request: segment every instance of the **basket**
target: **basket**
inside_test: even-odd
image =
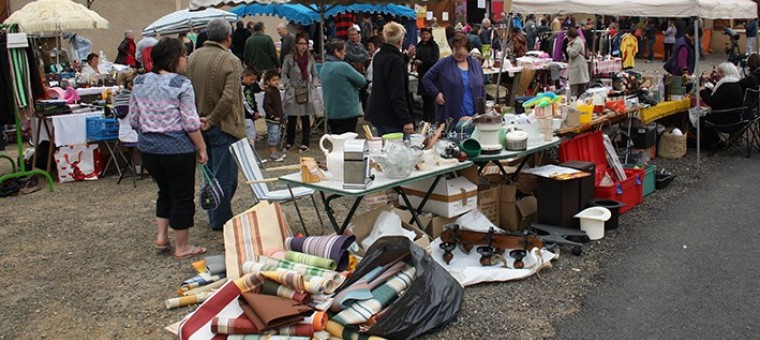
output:
[[[687,153],[687,132],[680,136],[674,135],[672,133],[672,128],[661,135],[657,151],[658,156],[667,159],[680,159]]]
[[[101,141],[117,139],[119,131],[119,122],[117,118],[88,117],[86,120],[86,133],[88,141]]]

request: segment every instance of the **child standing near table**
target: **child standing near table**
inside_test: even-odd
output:
[[[285,155],[278,151],[276,147],[280,144],[283,122],[283,107],[280,89],[280,75],[275,71],[268,71],[264,77],[265,82],[264,87],[265,92],[263,105],[266,116],[266,121],[268,134],[267,139],[267,146],[269,154],[268,161],[277,162],[281,162],[285,159]]]
[[[246,132],[249,142],[253,147],[256,137],[255,122],[259,117],[258,106],[255,98],[255,94],[261,92],[262,90],[258,83],[259,74],[253,67],[249,66],[243,70],[242,77],[242,87],[244,103]]]

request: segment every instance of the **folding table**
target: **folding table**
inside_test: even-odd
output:
[[[503,166],[500,161],[507,159],[518,159],[523,158],[514,174],[517,175],[527,162],[529,156],[537,152],[555,147],[559,145],[560,141],[560,137],[553,137],[551,141],[543,141],[539,144],[529,147],[525,150],[519,151],[515,151],[501,150],[501,152],[497,154],[481,155],[477,157],[471,158],[471,161],[478,165],[478,176],[488,163],[494,163],[500,170],[503,176],[507,177],[508,173]]]
[[[343,189],[343,181],[333,180],[326,180],[314,183],[303,183],[300,172],[279,177],[278,179],[291,185],[307,187],[319,191],[328,217],[336,233],[343,234],[351,221],[363,197],[383,190],[392,189],[398,193],[412,214],[412,221],[424,230],[423,226],[418,217],[441,178],[446,174],[468,168],[474,164],[470,160],[452,165],[421,171],[414,170],[409,177],[402,179],[389,179],[381,172],[374,172],[375,178],[371,185],[366,189]],[[429,178],[435,178],[416,210],[412,205],[402,187],[405,184]],[[336,219],[335,212],[329,205],[334,199],[346,196],[356,198],[344,221],[340,225]],[[331,194],[327,197],[325,193]]]

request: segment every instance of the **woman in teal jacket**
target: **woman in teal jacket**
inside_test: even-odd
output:
[[[351,65],[343,60],[346,54],[346,46],[344,41],[336,39],[327,43],[325,48],[327,53],[326,60],[320,72],[320,78],[322,79],[323,93],[326,114],[331,133],[340,134],[347,132],[356,132],[356,127],[360,113],[360,102],[358,92],[366,83],[365,77],[354,69]]]

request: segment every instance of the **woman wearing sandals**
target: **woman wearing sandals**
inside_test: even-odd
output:
[[[178,39],[164,38],[152,49],[153,70],[136,78],[132,92],[128,117],[130,124],[138,133],[138,148],[142,155],[143,164],[155,181],[159,188],[156,206],[157,239],[156,248],[163,251],[169,249],[168,228],[173,228],[175,236],[175,258],[180,259],[206,253],[205,248],[192,245],[188,243],[189,234],[188,229],[194,225],[195,205],[194,201],[196,161],[205,164],[207,160],[206,146],[200,131],[201,122],[195,107],[195,96],[190,80],[182,75],[188,67],[184,44]]]
[[[286,144],[283,151],[294,149],[297,119],[301,121],[301,142],[298,153],[309,151],[310,121],[311,115],[315,114],[315,107],[320,101],[316,88],[318,84],[318,79],[314,59],[309,52],[309,45],[307,37],[300,35],[295,40],[295,48],[291,49],[291,54],[285,57],[282,68],[281,79],[285,89],[283,100],[284,112],[288,117],[286,135]]]

